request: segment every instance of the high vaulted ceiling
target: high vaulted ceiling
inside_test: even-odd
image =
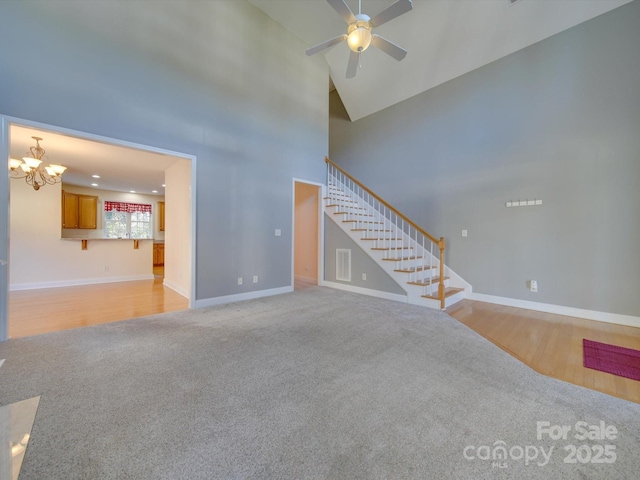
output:
[[[329,66],[330,75],[352,122],[416,95],[454,78],[627,3],[633,0],[518,0],[514,4],[509,0],[413,0],[413,10],[375,29],[376,33],[408,50],[406,58],[400,63],[372,46],[361,55],[361,68],[354,79],[346,79],[345,75],[349,54],[348,46],[344,42],[332,48],[324,54]],[[347,24],[325,0],[248,0],[301,39],[310,47],[346,32]],[[392,4],[396,0],[362,0],[362,12],[372,17]],[[358,0],[345,0],[353,12],[358,13]]]

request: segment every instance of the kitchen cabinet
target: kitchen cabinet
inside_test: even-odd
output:
[[[62,228],[73,229],[97,229],[97,219],[98,197],[94,196],[71,193],[62,190]]]
[[[153,246],[153,265],[156,266],[160,266],[164,265],[164,244],[156,243]]]
[[[166,202],[162,201],[158,203],[158,218],[159,216],[158,225],[159,231],[165,232],[165,203]]]

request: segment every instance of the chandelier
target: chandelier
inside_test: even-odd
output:
[[[31,146],[30,150],[22,160],[11,158],[9,161],[10,177],[14,179],[20,179],[24,178],[27,184],[33,187],[36,191],[46,184],[52,185],[61,182],[62,173],[67,169],[64,166],[51,164],[43,168],[41,164],[46,152],[38,143],[43,139],[35,136],[31,136],[36,142],[36,146]]]

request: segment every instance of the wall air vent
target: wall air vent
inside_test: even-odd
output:
[[[351,282],[351,249],[336,249],[336,280],[341,281]]]

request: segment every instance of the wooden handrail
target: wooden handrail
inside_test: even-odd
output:
[[[331,165],[348,177],[352,181],[377,200],[391,211],[401,218],[415,229],[434,243],[439,244],[440,240],[437,239],[424,230],[384,200],[377,195],[367,187],[361,183],[339,166],[333,162],[327,157],[325,157],[325,162]]]

